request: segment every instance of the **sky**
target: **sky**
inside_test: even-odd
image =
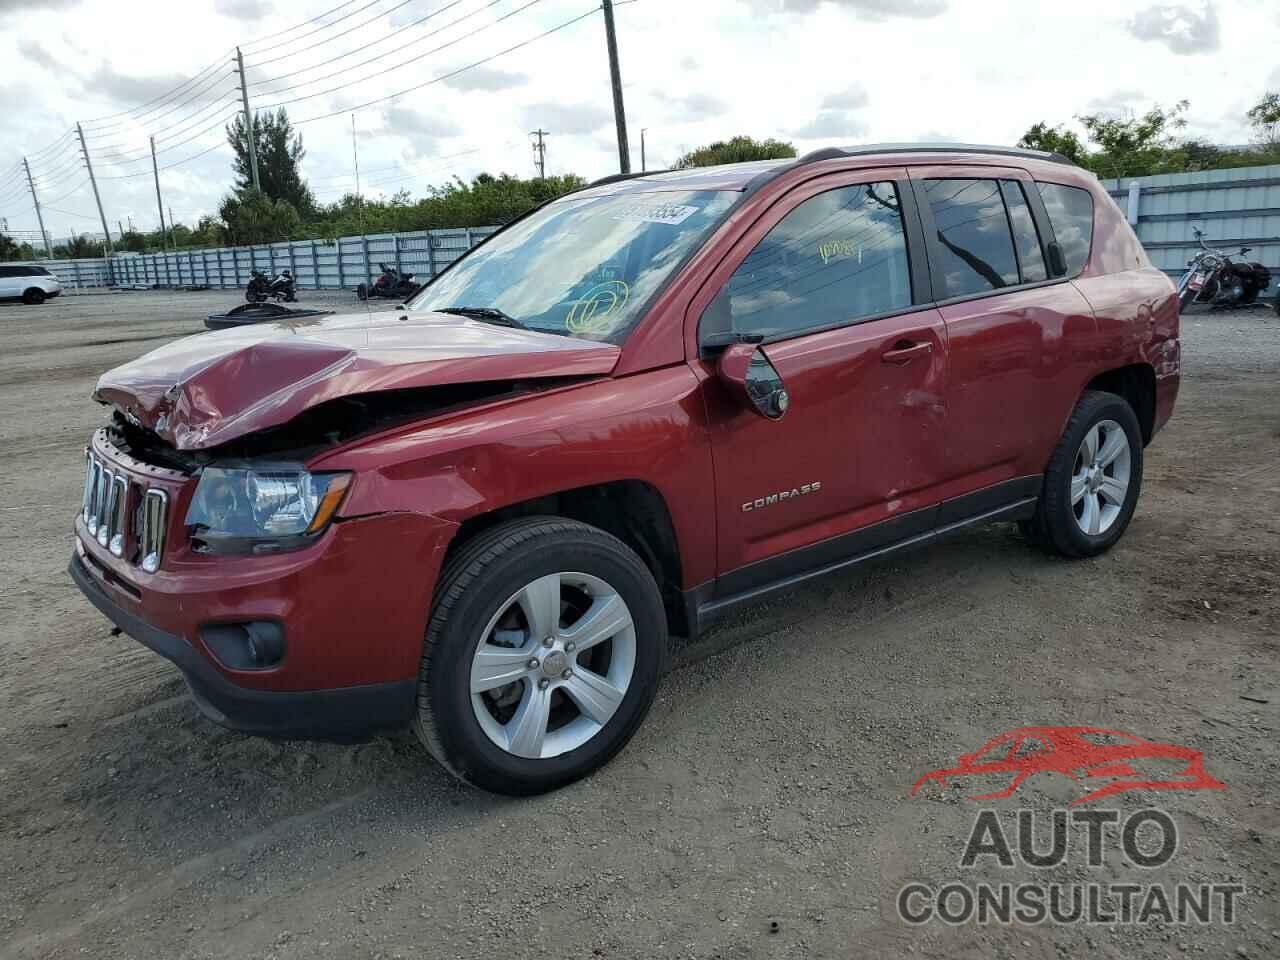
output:
[[[406,188],[416,196],[456,175],[535,173],[530,130],[545,129],[547,174],[576,173],[590,179],[618,172],[618,159],[603,18],[589,0],[0,0],[0,216],[13,234],[38,229],[21,161],[27,156],[50,234],[102,231],[73,127],[82,121],[108,224],[151,230],[159,224],[148,138],[155,135],[162,197],[180,223],[214,213],[233,182],[223,124],[241,104],[233,48],[242,47],[251,107],[285,105],[305,143],[303,171],[319,201],[330,201],[355,188],[352,115],[363,191],[373,197]],[[1141,112],[1153,104],[1190,100],[1187,134],[1233,145],[1250,141],[1244,112],[1268,90],[1280,90],[1280,4],[1270,0],[1193,0],[1172,4],[1122,0],[726,0],[631,0],[616,7],[618,44],[633,168],[639,169],[642,128],[648,169],[662,168],[691,148],[737,134],[786,139],[802,151],[841,144],[932,139],[1011,145],[1034,122],[1075,124],[1076,114]]]

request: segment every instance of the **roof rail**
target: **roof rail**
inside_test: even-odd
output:
[[[653,174],[672,172],[671,168],[662,170],[644,171],[628,173],[621,173],[608,176],[598,179],[587,184],[582,189],[587,189],[633,179],[639,178]]]
[[[1070,159],[1061,154],[1025,148],[975,144],[942,142],[910,143],[891,143],[862,144],[849,147],[829,147],[813,151],[799,158],[797,164],[807,164],[825,160],[888,153],[935,153],[954,152],[1030,158],[1071,165],[1075,165]]]

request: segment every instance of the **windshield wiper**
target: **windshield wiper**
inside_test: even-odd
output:
[[[458,315],[488,323],[526,330],[532,329],[519,320],[496,308],[476,306],[455,306],[439,309],[435,312]]]

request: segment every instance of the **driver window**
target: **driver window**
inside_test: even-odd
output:
[[[804,201],[784,217],[745,258],[702,317],[701,333],[757,334],[773,340],[853,322],[863,318],[908,308],[912,302],[905,236],[895,184],[887,181],[861,184],[831,190]]]

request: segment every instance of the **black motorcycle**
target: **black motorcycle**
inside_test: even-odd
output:
[[[375,298],[406,300],[418,292],[422,285],[417,282],[415,274],[406,274],[384,262],[379,264],[383,274],[370,284],[361,283],[355,290],[360,301]]]
[[[296,294],[295,281],[290,270],[284,269],[274,279],[269,280],[266,275],[258,271],[252,271],[251,278],[245,289],[245,300],[250,303],[260,303],[272,299],[283,302],[296,302]]]
[[[1179,306],[1184,310],[1192,303],[1209,304],[1216,308],[1235,308],[1251,305],[1271,283],[1270,270],[1258,262],[1234,262],[1231,257],[1242,257],[1250,251],[1251,247],[1242,247],[1234,255],[1206,245],[1202,230],[1195,229],[1194,234],[1202,250],[1188,264],[1188,269],[1178,284]],[[1276,309],[1280,313],[1280,300]]]

